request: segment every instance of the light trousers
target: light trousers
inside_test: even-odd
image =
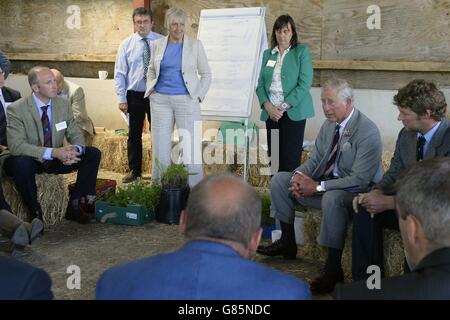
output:
[[[203,179],[202,167],[201,128],[200,107],[199,102],[192,99],[190,95],[166,95],[155,92],[150,95],[152,146],[152,181],[160,181],[161,171],[160,165],[163,168],[178,160],[178,153],[172,153],[172,139],[174,123],[175,123],[179,134],[182,158],[182,162],[186,165],[189,172],[189,184],[191,188]],[[157,158],[160,166],[156,162]]]

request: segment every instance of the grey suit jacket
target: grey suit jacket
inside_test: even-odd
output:
[[[74,117],[79,127],[90,135],[94,135],[94,126],[92,121],[89,117],[87,111],[85,101],[85,95],[83,89],[78,85],[72,82],[65,80],[64,85],[63,94],[67,95],[68,98],[71,104]]]
[[[44,139],[42,124],[40,117],[39,112],[31,94],[30,96],[19,99],[9,106],[7,111],[8,117],[7,134],[8,144],[11,154],[16,156],[21,155],[31,157],[38,161],[43,161],[43,155],[46,149],[43,145]],[[60,97],[56,97],[52,99],[52,117],[51,121],[52,125],[52,147],[57,148],[62,146],[64,137],[72,144],[85,145],[83,134],[77,126],[73,116],[72,109],[68,100]],[[56,124],[66,121],[67,129],[56,130]]]
[[[197,40],[186,35],[184,35],[182,54],[182,76],[188,91],[190,95],[195,101],[199,100],[199,102],[203,101],[211,83],[211,72],[205,51],[201,41]],[[147,89],[145,95],[146,98],[152,93],[157,82],[160,72],[160,64],[164,54],[168,41],[168,36],[152,41],[151,56],[151,60],[149,64],[147,76]]]
[[[394,185],[400,173],[407,169],[417,162],[416,157],[417,132],[413,131],[409,131],[404,127],[399,133],[393,157],[391,161],[389,169],[384,175],[381,181],[375,187],[380,189],[386,194],[390,194],[394,192]],[[438,129],[430,142],[427,152],[424,156],[424,159],[434,158],[440,156],[450,156],[450,124],[447,118],[443,118]]]
[[[366,191],[372,182],[376,182],[380,180],[383,173],[381,162],[382,146],[380,133],[376,125],[360,111],[355,108],[352,116],[348,122],[338,143],[338,152],[336,160],[338,167],[340,178],[326,181],[325,186],[326,190],[342,189],[354,192],[359,192]],[[330,152],[335,132],[335,124],[326,120],[323,124],[316,139],[315,147],[310,158],[300,165],[296,170],[300,171],[318,181],[323,176]]]
[[[450,248],[446,247],[435,251],[426,256],[419,264],[413,272],[390,278],[381,279],[380,289],[368,290],[366,280],[344,285],[339,283],[335,288],[334,295],[334,299],[370,299],[383,300],[406,299],[450,299]]]

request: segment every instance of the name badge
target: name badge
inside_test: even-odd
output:
[[[55,126],[57,131],[60,131],[67,128],[67,126],[66,121],[62,121],[64,122],[57,123]]]
[[[274,67],[276,63],[276,61],[274,60],[268,60],[266,66],[269,67]]]

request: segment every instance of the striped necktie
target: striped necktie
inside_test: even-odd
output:
[[[337,155],[338,143],[340,135],[339,130],[341,125],[337,124],[336,123],[334,139],[332,143],[331,150],[325,169],[324,173],[324,177],[328,179],[332,178],[333,174],[332,173],[335,162]]]
[[[420,134],[417,140],[417,147],[416,160],[419,161],[423,160],[424,154],[424,146],[426,142],[426,138],[422,135]]]
[[[50,122],[47,114],[47,110],[49,106],[42,106],[41,109],[43,112],[41,118],[44,135],[44,147],[52,147],[52,136]]]
[[[145,44],[144,45],[143,59],[144,67],[144,79],[146,82],[147,78],[147,73],[150,60],[150,55],[151,55],[150,51],[150,47],[146,38],[141,39],[143,40]]]

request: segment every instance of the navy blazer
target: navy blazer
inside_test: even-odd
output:
[[[96,293],[97,299],[126,299],[137,300],[141,299],[188,300],[250,300],[285,299],[294,300],[311,299],[311,295],[308,285],[294,277],[268,268],[263,265],[241,257],[238,253],[229,246],[213,241],[196,240],[189,242],[179,250],[116,266],[103,273],[97,284]]]
[[[21,98],[21,96],[20,92],[15,90],[8,87],[2,87],[1,89],[5,102],[13,102]]]
[[[51,289],[51,280],[48,274],[44,270],[36,268],[29,264],[7,257],[0,256],[0,300],[50,300],[54,298]]]
[[[397,299],[418,299],[422,300],[427,299],[450,299],[450,247],[436,250],[425,257],[422,260],[414,271],[403,275],[390,278],[381,279],[380,289],[374,289],[370,290],[367,288],[366,281],[361,281],[346,285],[338,284],[335,289],[334,296],[335,299],[386,299],[390,300]]]

